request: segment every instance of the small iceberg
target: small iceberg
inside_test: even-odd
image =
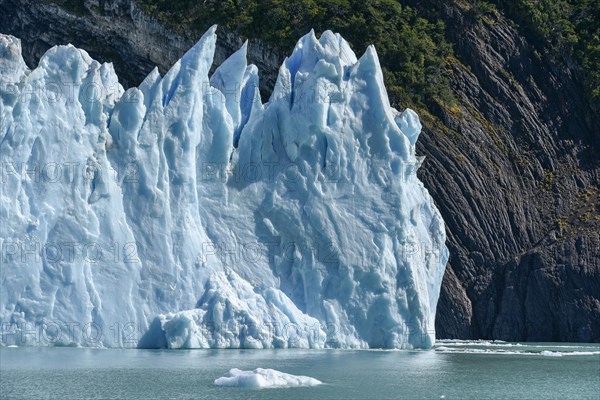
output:
[[[273,369],[268,369],[258,368],[252,371],[246,371],[235,368],[228,371],[224,376],[217,379],[213,382],[218,386],[233,387],[256,388],[272,388],[295,387],[304,387],[320,385],[322,382],[314,378],[305,376],[298,376],[281,372]]]
[[[548,351],[544,350],[543,352],[542,350],[540,354],[543,356],[558,357],[562,357],[562,355],[560,352]]]

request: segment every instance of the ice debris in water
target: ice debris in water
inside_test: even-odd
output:
[[[219,386],[232,387],[257,388],[271,388],[294,387],[299,387],[314,386],[322,384],[320,380],[306,376],[298,376],[289,374],[272,369],[268,369],[258,368],[252,371],[246,371],[234,368],[221,377],[216,379],[214,383]]]

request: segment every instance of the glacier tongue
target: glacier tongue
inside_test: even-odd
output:
[[[340,347],[345,348],[426,348],[433,345],[435,310],[447,258],[444,222],[415,172],[423,160],[415,156],[415,143],[422,128],[414,111],[397,112],[389,104],[376,51],[371,46],[359,60],[342,37],[327,30],[318,40],[312,31],[302,38],[280,68],[278,80],[268,103],[261,104],[258,86],[258,70],[246,62],[246,43],[208,77],[216,44],[215,26],[162,77],[155,69],[139,87],[123,92],[111,64],[100,64],[70,45],[52,48],[42,57],[38,67],[30,72],[21,58],[19,40],[0,34],[1,101],[0,150],[2,161],[0,203],[2,259],[0,301],[1,344],[106,346],[111,347],[238,348]]]

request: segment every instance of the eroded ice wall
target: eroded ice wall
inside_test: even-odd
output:
[[[277,84],[268,103],[260,103],[257,67],[246,64],[246,44],[208,77],[217,38],[213,27],[163,78],[154,70],[139,87],[123,92],[110,64],[101,65],[73,46],[54,47],[42,58],[37,68],[30,72],[22,61],[18,39],[0,35],[2,78],[0,154],[2,158],[0,308],[3,344],[170,347],[374,347],[397,348],[430,347],[434,340],[435,308],[447,259],[444,224],[432,200],[415,173],[422,161],[415,154],[415,143],[422,127],[411,109],[401,113],[390,107],[376,51],[371,46],[359,60],[341,36],[326,31],[318,40],[313,32],[303,37],[281,67]]]

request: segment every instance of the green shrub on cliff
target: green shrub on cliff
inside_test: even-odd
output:
[[[202,32],[215,22],[245,37],[259,38],[282,52],[289,52],[296,40],[312,28],[317,32],[329,29],[339,32],[349,41],[357,53],[361,53],[370,44],[376,43],[391,100],[403,106],[419,107],[431,102],[452,103],[452,92],[444,72],[446,63],[452,56],[452,48],[444,35],[444,24],[432,13],[428,13],[428,19],[413,8],[403,5],[411,0],[298,0],[137,0],[152,14],[170,25],[192,27]],[[454,0],[465,1],[481,14],[492,11],[495,5],[526,31],[538,46],[548,49],[555,57],[570,57],[581,73],[588,95],[600,104],[600,0]],[[427,6],[419,3],[420,10]]]
[[[444,39],[444,24],[440,21],[429,21],[423,18],[413,9],[393,0],[305,0],[301,1],[265,0],[207,0],[200,2],[193,0],[140,0],[152,14],[164,21],[177,25],[191,26],[201,31],[216,23],[246,37],[259,38],[283,52],[289,52],[297,40],[312,28],[318,33],[328,29],[341,33],[359,55],[371,44],[376,44],[391,100],[404,106],[419,107],[434,98],[440,101],[451,102],[451,89],[444,73],[445,59],[452,56],[452,46]]]
[[[572,57],[583,74],[585,86],[592,100],[600,103],[600,0],[496,0],[497,4],[516,22],[528,31],[541,45],[549,48],[557,57]]]

